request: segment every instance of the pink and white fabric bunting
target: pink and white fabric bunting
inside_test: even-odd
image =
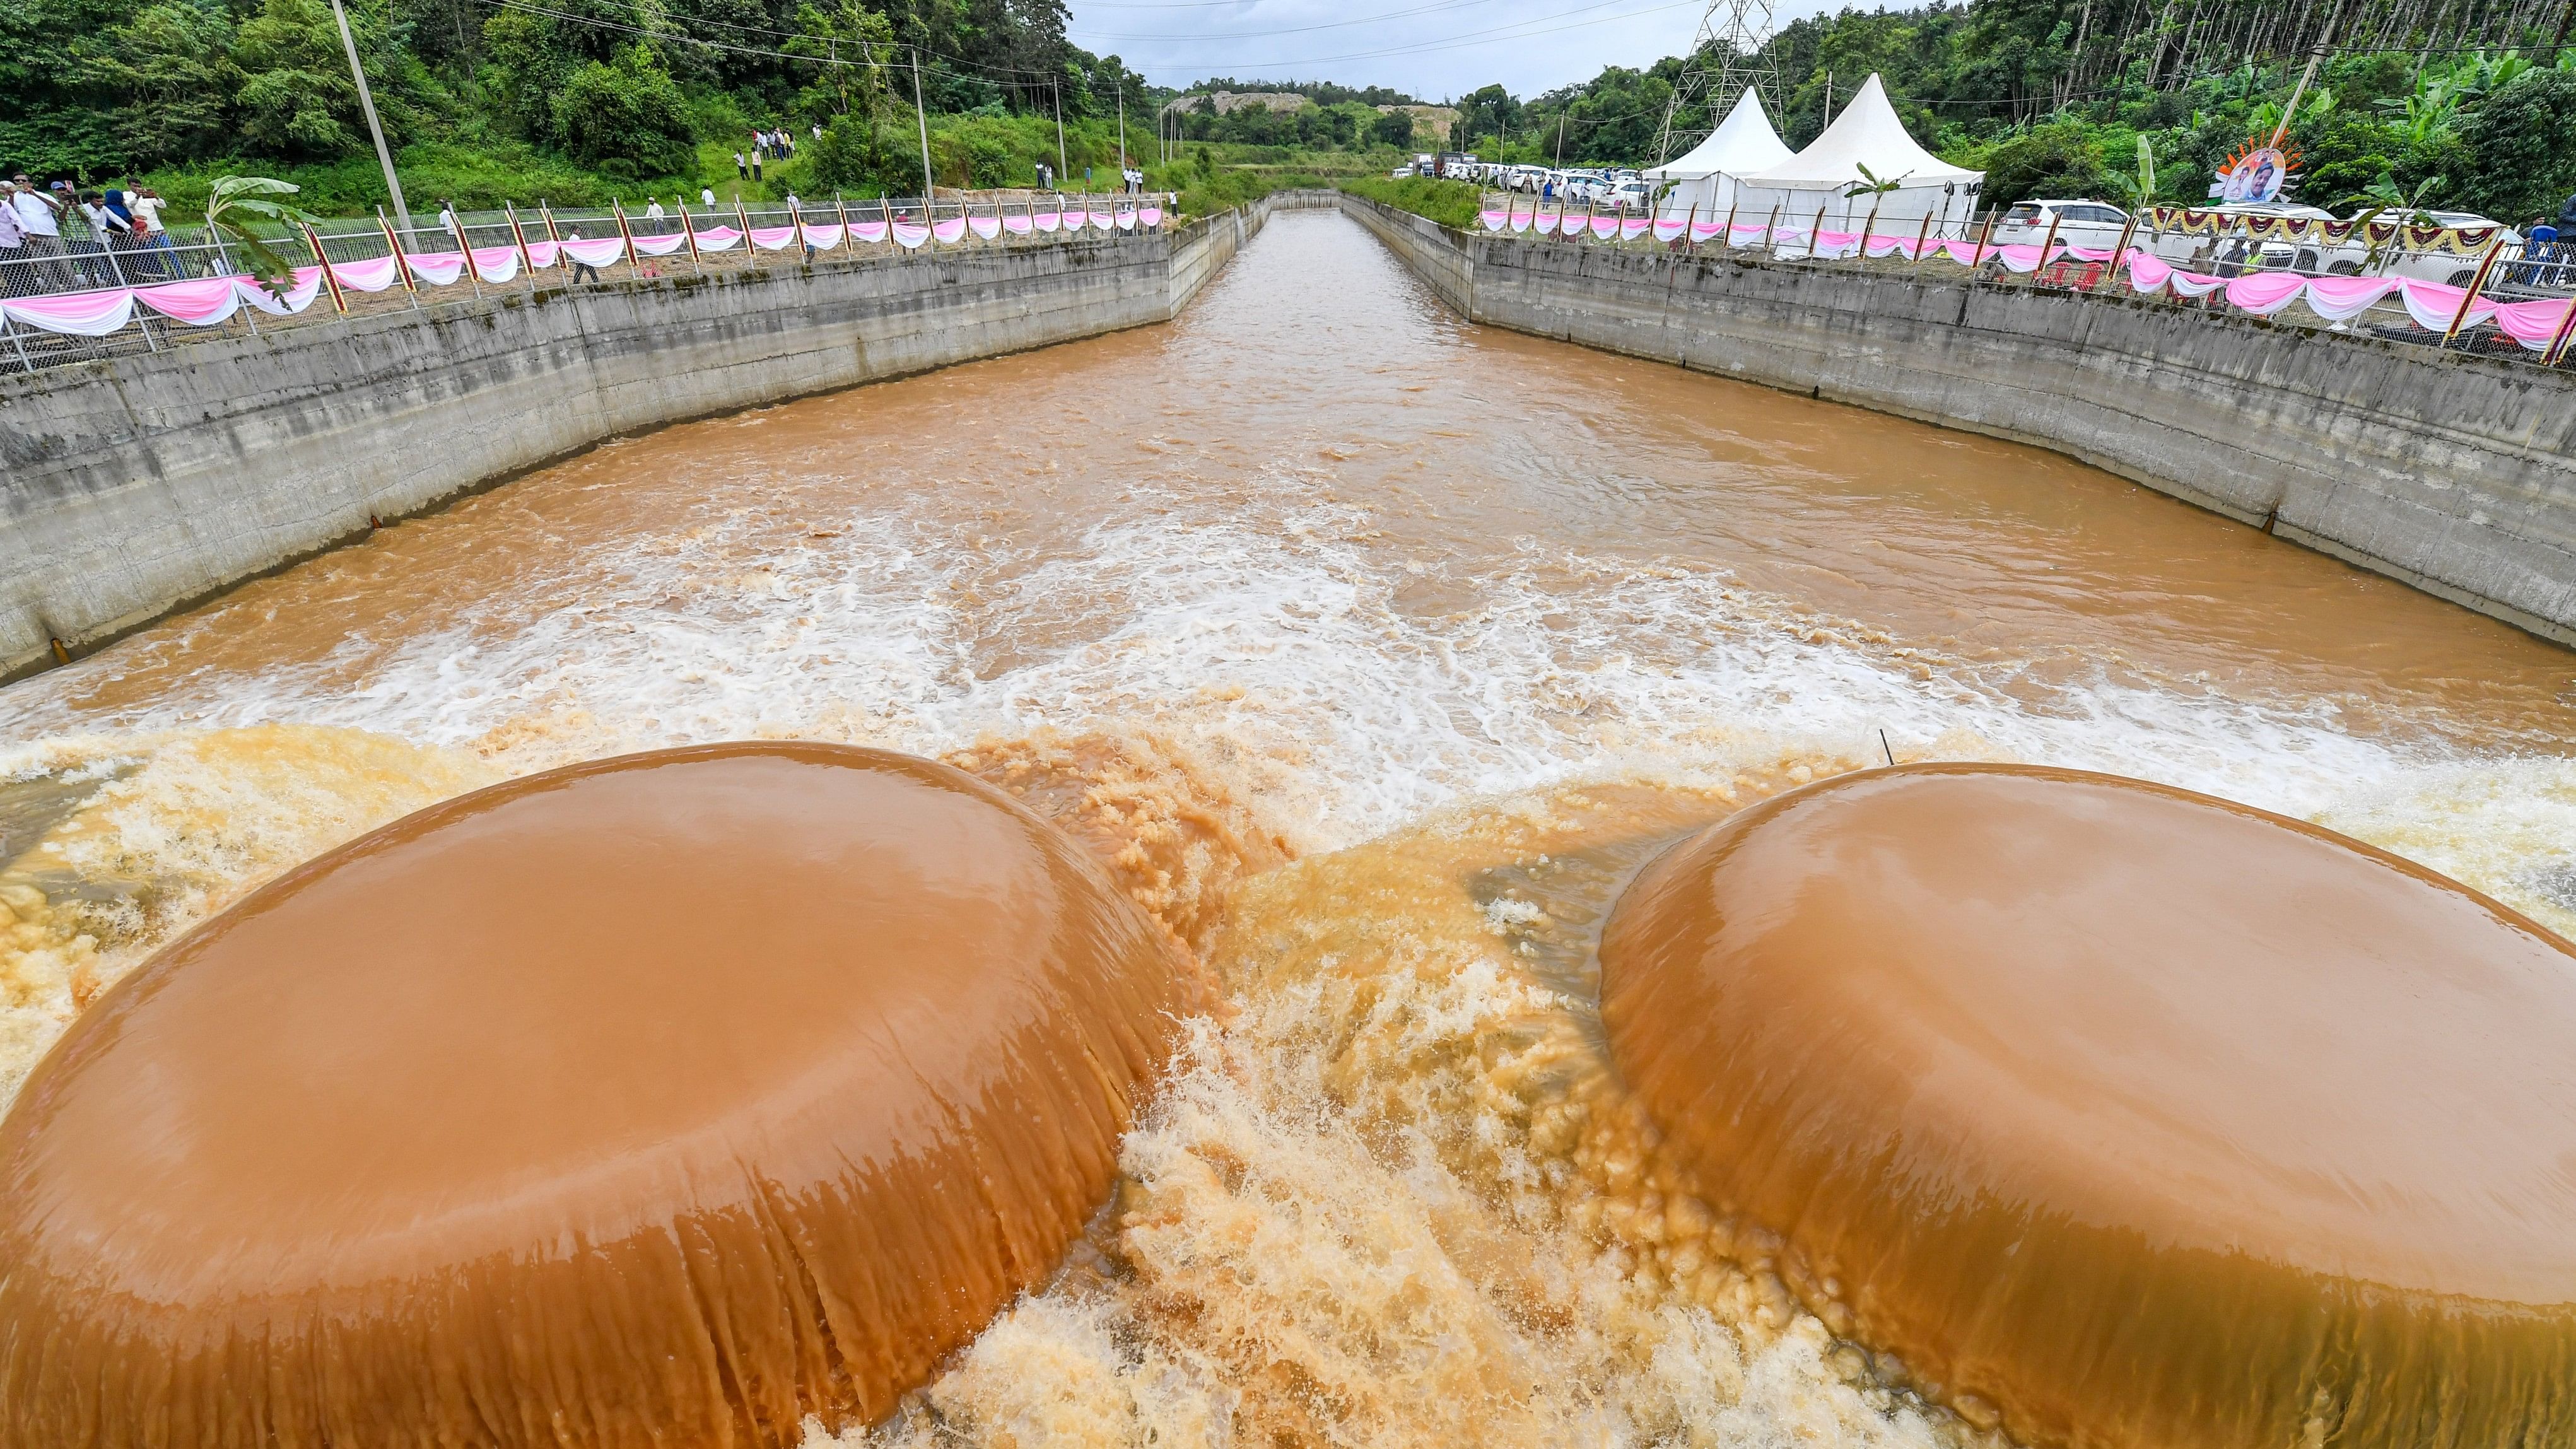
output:
[[[2306,291],[2310,279],[2293,273],[2257,271],[2241,275],[2229,281],[2224,292],[2230,306],[2254,315],[2268,317],[2285,309]]]
[[[539,270],[551,268],[556,264],[560,249],[559,243],[553,240],[530,239],[526,244],[530,265]],[[341,268],[334,266],[334,275],[345,277]]]
[[[695,236],[696,249],[701,252],[721,252],[729,250],[743,241],[743,233],[735,228],[716,226],[696,231]]]
[[[839,222],[825,224],[803,223],[802,228],[805,243],[819,251],[827,251],[837,248],[843,240],[844,229]]]
[[[195,326],[217,325],[235,314],[242,300],[236,277],[227,276],[173,282],[132,289],[136,301],[163,316]]]
[[[792,227],[771,228],[753,228],[749,233],[752,244],[759,249],[772,251],[783,250],[796,242],[796,230]]]
[[[908,250],[918,249],[930,240],[933,231],[930,227],[910,221],[898,220],[891,224],[891,234],[894,241]]]
[[[2335,277],[2310,278],[2304,299],[2309,311],[2330,322],[2344,322],[2367,311],[2398,289],[2398,280],[2394,278]]]
[[[1770,244],[1769,228],[1762,223],[1736,224],[1729,226],[1728,247],[1735,248],[1766,245]]]
[[[2571,306],[2569,299],[2545,299],[2500,305],[2494,309],[2494,322],[2499,330],[2531,352],[2545,352],[2555,340]]]
[[[863,220],[851,222],[852,235],[860,242],[873,245],[885,242],[889,234],[889,223],[884,219],[872,221]]]
[[[1148,205],[1139,210],[1139,222],[1142,227],[1149,230],[1157,228],[1161,225],[1164,214],[1163,209],[1158,205]]]
[[[2043,266],[2063,259],[2069,249],[2061,244],[2052,248],[2044,263],[2041,257],[2039,245],[2004,246],[2000,247],[1989,246],[1986,250],[1988,258],[2000,258],[2006,269],[2017,274],[2028,274],[2040,270]]]
[[[967,233],[966,219],[962,217],[934,220],[931,228],[934,238],[943,245],[952,245],[962,241]]]
[[[575,263],[595,267],[610,265],[623,259],[625,255],[625,243],[623,238],[615,236],[593,238],[567,239],[559,244],[561,256]]]
[[[1029,214],[1006,214],[1003,219],[1003,228],[1014,235],[1027,235],[1034,231],[1034,217]]]
[[[633,239],[635,253],[648,256],[662,256],[674,254],[682,250],[688,245],[689,237],[683,232],[675,232],[654,235],[638,234]]]
[[[1610,239],[1618,233],[1620,225],[1620,218],[1614,214],[1609,216],[1594,215],[1588,219],[1589,230],[1594,237],[1601,239]]]
[[[498,285],[508,282],[517,276],[522,261],[516,245],[503,246],[473,248],[470,253],[476,274],[484,283]]]
[[[1032,222],[1036,230],[1041,233],[1055,233],[1063,223],[1061,211],[1051,210],[1037,213]]]
[[[1088,211],[1089,224],[1096,230],[1106,232],[1115,228],[1115,219],[1109,211],[1093,205]]]
[[[2424,330],[2447,333],[2459,311],[2465,288],[2404,278],[2399,285],[2400,296],[2413,321]],[[2486,323],[2493,318],[2498,305],[2491,299],[2482,297],[2471,307],[2462,330]]]
[[[407,262],[412,273],[421,280],[440,286],[452,285],[461,278],[465,261],[460,254],[451,252],[425,253],[407,253]]]
[[[1693,243],[1703,243],[1718,237],[1721,232],[1728,229],[1728,223],[1721,221],[1693,221],[1689,228]]]
[[[53,333],[96,337],[109,335],[127,325],[134,313],[133,288],[116,288],[33,297],[0,299],[0,313],[12,321]]]
[[[1687,219],[1668,219],[1657,217],[1652,224],[1652,230],[1656,240],[1668,244],[1682,238],[1690,225]]]
[[[1114,217],[1117,229],[1124,231],[1132,231],[1137,224],[1138,212],[1135,208],[1116,209]]]
[[[346,289],[369,293],[381,292],[400,283],[395,260],[391,255],[352,262],[332,262],[331,267],[333,276],[340,286]]]
[[[1509,227],[1515,234],[1525,234],[1530,230],[1536,219],[1535,210],[1525,212],[1515,209],[1509,212]]]
[[[1484,231],[1501,231],[1509,224],[1510,216],[1506,209],[1498,208],[1487,208],[1480,210],[1479,219]]]
[[[242,302],[272,315],[293,315],[305,311],[323,291],[319,267],[301,267],[294,270],[282,297],[248,277],[231,278],[237,295]]]
[[[995,240],[1002,232],[1001,219],[997,216],[969,216],[968,221],[969,230],[976,236],[985,240]]]
[[[1619,236],[1622,241],[1631,241],[1643,236],[1654,224],[1652,218],[1640,216],[1634,217],[1622,217],[1619,222]]]

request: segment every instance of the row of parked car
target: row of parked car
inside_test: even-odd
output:
[[[2311,275],[2391,275],[2465,286],[2475,276],[2478,258],[2391,248],[2374,261],[2369,245],[2357,237],[2343,245],[2234,237],[2211,237],[2166,233],[2160,236],[2141,230],[2131,241],[2172,263],[2226,277],[2259,270],[2289,270]],[[2104,250],[2115,245],[2130,225],[2129,212],[2106,202],[2077,199],[2025,201],[2008,209],[1997,221],[1992,240],[1998,245],[2036,245],[2054,229],[2059,242]],[[2285,202],[2224,205],[2207,209],[2220,215],[2342,221],[2323,209]],[[2486,228],[2498,223],[2472,213],[2432,212],[2429,219],[2447,228]],[[2527,254],[2526,237],[2507,227],[2504,256],[2518,260]]]
[[[1457,180],[1471,181],[1498,189],[1563,200],[1569,204],[1616,212],[1649,210],[1654,204],[1654,187],[1630,168],[1585,169],[1480,162],[1472,155],[1419,156],[1412,165],[1394,170],[1394,179],[1435,175]]]

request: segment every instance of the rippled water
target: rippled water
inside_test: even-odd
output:
[[[1682,1234],[1600,1058],[1584,969],[1588,924],[1646,843],[1799,780],[1883,758],[1995,758],[2108,770],[2196,788],[2332,825],[2457,875],[2559,928],[2576,930],[2576,718],[2565,651],[2054,455],[1459,323],[1348,220],[1283,213],[1178,323],[626,439],[240,590],[85,661],[0,691],[0,831],[7,831],[11,1081],[74,1009],[173,929],[336,839],[484,780],[649,745],[769,735],[842,739],[948,756],[1016,789],[1127,861],[1124,878],[1219,967],[1233,999],[1127,1148],[1128,1186],[1061,1284],[1004,1319],[886,1434],[1262,1440],[1611,1442],[1973,1438],[1786,1303],[1752,1247]]]

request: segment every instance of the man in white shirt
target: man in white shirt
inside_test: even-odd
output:
[[[717,207],[717,199],[711,188],[702,188],[702,205],[712,211]]]
[[[59,211],[52,199],[37,189],[23,172],[13,178],[16,188],[9,200],[24,234],[23,251],[39,284],[29,290],[68,290],[78,285],[60,259],[65,255],[60,236]]]
[[[32,282],[25,264],[24,238],[26,234],[12,202],[15,189],[12,183],[0,180],[0,296],[22,295]]]

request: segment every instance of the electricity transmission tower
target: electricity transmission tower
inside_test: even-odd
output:
[[[1780,102],[1777,72],[1761,53],[1773,30],[1773,0],[1710,0],[1673,92],[1657,141],[1658,164],[1686,147],[1676,139],[1703,137],[1715,127],[1747,86],[1760,90],[1764,103],[1776,118]]]

